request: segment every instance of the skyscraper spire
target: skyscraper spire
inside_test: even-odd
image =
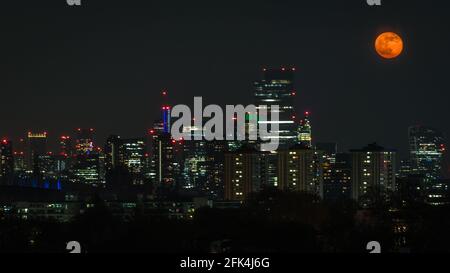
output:
[[[298,128],[298,143],[310,148],[312,147],[312,131],[310,119],[310,112],[306,111],[304,115],[304,117],[300,122],[300,124]]]
[[[168,92],[165,90],[164,89],[161,93],[163,105],[162,103],[162,112],[163,132],[166,133],[170,133],[171,121],[170,117],[171,115],[171,107],[168,102]]]

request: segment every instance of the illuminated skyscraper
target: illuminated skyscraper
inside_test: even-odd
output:
[[[55,155],[55,159],[57,162],[58,167],[56,168],[60,171],[62,171],[70,169],[73,162],[73,157],[75,153],[74,147],[71,136],[64,135],[60,137],[59,144],[60,148],[59,153],[58,155]]]
[[[90,128],[78,128],[76,131],[76,143],[75,147],[77,155],[78,154],[87,154],[91,153],[94,149],[94,143],[93,139],[94,129]]]
[[[27,143],[26,160],[27,170],[29,171],[33,171],[38,167],[37,164],[37,160],[39,156],[48,154],[47,153],[47,133],[45,132],[39,133],[35,133],[29,132],[28,135]]]
[[[300,124],[298,128],[298,143],[303,145],[307,147],[312,147],[312,132],[310,118],[310,112],[305,112],[305,116],[304,117],[300,122]]]
[[[86,184],[97,187],[102,186],[105,182],[101,179],[100,172],[100,160],[98,152],[93,152],[88,154],[80,154],[76,155],[74,163],[72,169],[72,181],[76,183]]]
[[[65,157],[69,157],[73,155],[74,151],[73,150],[74,147],[73,146],[72,140],[70,136],[68,136],[64,135],[60,137],[60,155]]]
[[[158,186],[165,189],[169,189],[175,186],[176,168],[175,155],[174,148],[176,141],[172,139],[171,135],[166,133],[161,133],[156,135],[155,140],[153,147],[153,154],[155,165],[155,180]]]
[[[9,185],[12,184],[14,172],[14,159],[13,154],[12,143],[10,140],[4,139],[0,141],[0,186],[1,184],[5,185]]]
[[[145,153],[146,148],[144,139],[121,139],[118,151],[118,160],[119,164],[128,170],[133,177],[133,184],[142,184],[145,165]]]
[[[410,153],[411,171],[412,173],[424,175],[426,182],[432,182],[442,177],[442,171],[444,155],[446,150],[444,138],[442,133],[432,128],[421,126],[414,126],[409,128],[409,139]]]
[[[104,150],[105,156],[105,168],[107,172],[111,171],[117,167],[118,167],[119,163],[119,157],[120,159],[119,151],[121,143],[121,139],[120,136],[114,135],[110,135],[112,136],[109,136],[106,142]]]
[[[18,145],[15,145],[14,150],[14,166],[15,172],[25,172],[26,170],[26,159],[25,155],[26,147],[26,143],[25,139],[21,138],[22,139],[19,139]]]
[[[396,169],[396,152],[392,150],[387,150],[375,144],[370,144],[362,149],[356,150],[351,150],[352,158],[352,198],[360,202],[364,206],[369,206],[380,201],[388,201],[389,194],[396,190],[396,179],[395,175]]]
[[[280,149],[286,148],[295,144],[297,139],[295,120],[296,118],[296,113],[294,107],[294,99],[296,95],[296,91],[294,89],[294,75],[295,69],[280,68],[282,69],[264,69],[264,73],[263,80],[255,82],[255,103],[259,111],[261,111],[261,106],[265,105],[267,110],[267,117],[258,121],[259,125],[263,122],[268,123],[268,127],[270,130],[270,125],[277,122],[279,126],[278,136],[280,145]],[[279,121],[271,121],[270,115],[271,105],[277,105],[280,107],[279,116]]]
[[[45,155],[39,155],[37,159],[37,168],[34,170],[39,172],[40,173],[35,173],[36,177],[36,178],[45,179],[57,179],[58,177],[58,172],[60,171],[58,162],[59,164],[58,156],[50,152]]]

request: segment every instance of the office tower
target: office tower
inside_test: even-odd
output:
[[[303,145],[307,147],[312,147],[312,132],[310,118],[310,112],[305,112],[305,116],[304,117],[300,122],[298,129],[298,143]]]
[[[396,152],[392,150],[388,150],[374,143],[360,149],[351,150],[352,158],[352,198],[355,200],[360,201],[361,205],[367,207],[373,205],[379,204],[380,202],[389,201],[390,194],[396,190],[396,179],[395,175],[396,167]]]
[[[428,184],[442,177],[442,171],[445,148],[445,144],[444,137],[442,133],[432,128],[423,126],[413,126],[409,128],[409,136],[410,156],[412,173],[423,174]]]
[[[182,172],[183,182],[180,186],[185,189],[189,189],[200,190],[206,182],[207,176],[206,170],[207,166],[207,157],[208,153],[207,148],[207,141],[198,140],[200,141],[193,140],[191,141],[184,141],[183,146],[184,151],[183,155],[183,170]]]
[[[433,206],[448,206],[450,203],[450,179],[439,179],[436,181],[434,181],[432,185],[427,185],[426,195],[425,200],[426,203]]]
[[[171,127],[171,107],[169,101],[169,95],[168,91],[164,90],[161,92],[162,106],[162,120],[162,128],[163,132],[167,134],[170,133]]]
[[[146,175],[153,181],[158,181],[156,174],[156,171],[158,167],[157,165],[158,159],[157,161],[157,156],[155,155],[155,151],[157,151],[158,138],[162,133],[163,135],[164,128],[164,124],[162,120],[156,120],[153,124],[152,128],[148,130],[147,139],[148,139],[147,146],[147,151],[150,155],[148,160],[149,162],[149,173]]]
[[[206,179],[204,184],[202,185],[201,192],[209,198],[213,200],[224,200],[224,184],[225,154],[228,150],[228,147],[226,141],[214,140],[216,141],[206,142]]]
[[[172,139],[171,135],[163,132],[161,133],[155,134],[153,149],[153,156],[155,177],[155,181],[158,187],[161,187],[165,189],[172,189],[175,185],[176,167],[174,147],[176,143],[176,141]]]
[[[352,194],[351,189],[352,163],[352,159],[351,154],[343,153],[336,153],[333,161],[328,160],[324,162],[324,169],[323,171],[324,175],[323,180],[324,196],[324,200],[332,201],[336,201],[350,199]]]
[[[120,155],[119,154],[119,149],[122,142],[120,136],[114,135],[112,135],[107,138],[106,143],[104,148],[105,160],[105,168],[106,172],[112,171],[113,169],[118,168]]]
[[[91,153],[94,149],[94,141],[93,139],[94,129],[90,128],[78,128],[76,131],[76,143],[75,147],[77,155],[78,154],[87,154]]]
[[[400,162],[400,166],[397,175],[398,178],[405,178],[411,175],[415,175],[413,171],[412,165],[410,160],[401,160]]]
[[[37,162],[38,156],[45,155],[47,154],[47,132],[37,133],[28,132],[27,144],[26,159],[27,170],[30,171],[35,171],[35,170],[38,166],[37,167]]]
[[[102,186],[104,183],[100,176],[100,166],[99,153],[95,152],[90,153],[80,154],[75,156],[74,163],[72,169],[72,174],[71,178],[72,182],[82,184],[86,184],[97,187]]]
[[[264,166],[266,165],[267,156],[268,152],[261,152],[252,147],[246,145],[234,152],[229,152],[225,153],[225,180],[224,182],[225,200],[242,201],[248,198],[251,194],[259,192],[267,182],[265,179],[267,177],[264,170]]]
[[[290,69],[283,68],[279,69],[264,69],[263,80],[255,82],[255,104],[259,112],[264,108],[267,110],[267,115],[263,121],[259,120],[258,123],[260,127],[263,122],[267,122],[270,131],[270,124],[279,123],[278,137],[280,145],[279,149],[284,149],[295,144],[297,140],[297,137],[295,121],[296,115],[294,107],[294,99],[296,95],[294,88],[294,75],[295,69]],[[271,121],[270,114],[271,106],[276,105],[280,106],[279,115],[279,121]],[[268,141],[267,137],[261,140]]]
[[[35,177],[37,176],[38,178],[43,179],[57,179],[59,171],[60,171],[57,156],[50,152],[44,155],[39,155],[37,158],[37,167],[35,170]]]
[[[18,145],[15,145],[13,154],[14,156],[14,168],[15,172],[25,172],[26,170],[26,159],[25,155],[26,147],[26,143],[25,139],[21,138],[19,141]]]
[[[303,145],[297,144],[287,150],[279,151],[278,162],[278,170],[279,188],[283,190],[305,192],[322,197],[323,193],[322,186],[323,188],[322,157],[323,159],[322,152],[311,148],[306,147]]]
[[[59,141],[60,147],[60,155],[66,157],[71,157],[74,153],[74,148],[71,137],[66,135],[64,135],[60,137],[60,143]]]
[[[70,169],[73,162],[73,157],[75,154],[75,148],[71,137],[67,135],[61,135],[59,141],[59,154],[54,156],[57,165],[56,168],[58,173],[61,173],[63,171],[68,170]]]
[[[129,171],[129,172],[133,177],[133,184],[142,184],[145,165],[145,158],[146,150],[145,143],[144,139],[122,139],[119,146],[118,153],[118,160],[119,164]],[[111,155],[111,161],[115,160],[114,158],[114,154]]]
[[[2,139],[0,143],[0,185],[11,185],[13,181],[14,171],[14,159],[13,154],[12,141],[6,139]]]

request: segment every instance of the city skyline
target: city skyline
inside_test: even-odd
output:
[[[208,103],[246,104],[252,101],[253,81],[260,79],[263,67],[295,66],[297,70],[296,88],[298,93],[295,107],[302,111],[311,111],[316,130],[315,139],[321,142],[337,141],[344,151],[376,141],[388,147],[396,147],[406,156],[407,147],[407,127],[420,124],[438,128],[448,136],[450,130],[448,123],[440,117],[449,116],[444,71],[449,38],[441,33],[446,22],[444,3],[423,4],[419,1],[409,1],[407,5],[387,0],[382,9],[370,7],[363,1],[330,2],[325,4],[286,2],[281,3],[248,1],[240,4],[239,12],[226,5],[223,9],[212,5],[180,4],[174,14],[167,4],[128,4],[122,1],[96,1],[78,9],[68,9],[63,0],[60,4],[34,3],[24,6],[8,2],[1,14],[1,31],[7,25],[13,27],[4,32],[4,42],[1,46],[4,58],[0,88],[4,91],[3,100],[9,102],[0,109],[1,123],[0,136],[18,139],[25,131],[48,130],[50,137],[70,133],[73,127],[96,128],[98,138],[102,143],[110,133],[131,137],[143,135],[157,116],[159,91],[166,89],[176,96],[179,102],[191,102],[193,95],[202,95]],[[372,45],[377,35],[384,29],[397,31],[405,40],[405,51],[398,59],[389,61],[379,59]],[[426,38],[431,35],[438,42],[428,43]],[[430,103],[424,103],[423,95],[430,96]],[[210,26],[202,25],[205,20],[210,20]],[[45,39],[37,39],[36,30]],[[321,22],[313,18],[320,14]],[[20,15],[16,12],[23,9],[24,13]],[[96,16],[103,16],[100,22]],[[378,104],[371,103],[374,98]]]
[[[324,1],[282,0],[175,1],[76,0],[28,1],[3,2],[0,14],[0,252],[41,253],[150,252],[152,257],[167,268],[177,269],[206,264],[211,271],[228,267],[219,257],[240,254],[229,261],[241,269],[261,265],[261,260],[276,265],[290,259],[298,268],[298,259],[293,259],[286,253],[408,253],[447,252],[450,241],[450,122],[448,67],[450,62],[449,3],[440,0]],[[247,265],[238,261],[252,253],[252,257]],[[157,254],[162,254],[173,261],[164,264]]]

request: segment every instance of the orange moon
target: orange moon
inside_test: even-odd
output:
[[[382,57],[386,59],[393,59],[397,57],[402,53],[404,46],[404,45],[403,41],[401,37],[395,33],[391,32],[385,32],[378,36],[375,42],[375,48],[378,54]]]

